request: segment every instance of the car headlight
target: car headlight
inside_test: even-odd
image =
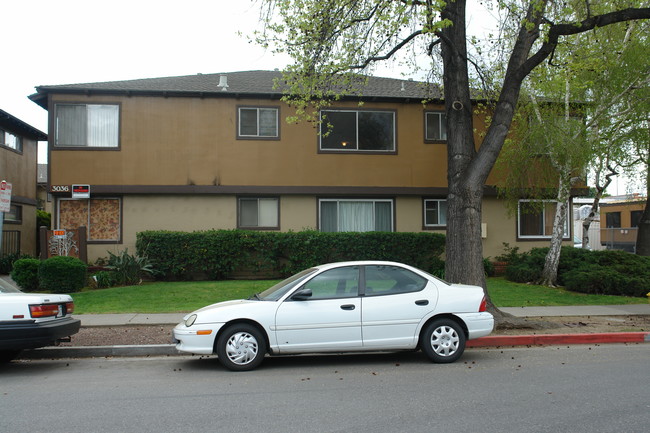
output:
[[[195,322],[197,318],[197,315],[195,314],[191,314],[185,321],[185,326],[189,327],[193,325]]]

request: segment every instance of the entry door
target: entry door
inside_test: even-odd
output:
[[[279,307],[276,313],[276,337],[281,353],[336,351],[342,349],[362,348],[361,327],[361,302],[358,294],[359,266],[345,266],[328,270],[317,275],[296,290],[308,289],[312,294],[305,300],[291,299],[285,300]]]

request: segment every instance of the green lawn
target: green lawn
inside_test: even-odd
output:
[[[140,286],[132,286],[86,291],[72,295],[76,306],[75,313],[80,314],[113,313],[164,313],[189,312],[212,303],[233,299],[246,298],[271,286],[277,281],[226,280],[222,281],[178,282],[162,282],[146,283]],[[493,302],[499,307],[544,306],[579,305],[607,305],[645,303],[649,301],[645,298],[637,298],[597,295],[588,295],[540,286],[513,283],[501,278],[489,278],[488,289]]]

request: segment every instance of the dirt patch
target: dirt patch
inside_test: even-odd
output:
[[[542,329],[529,329],[525,328],[513,329],[498,329],[491,335],[526,335],[549,334],[594,333],[621,332],[650,332],[650,316],[573,316],[569,317],[530,317],[525,319],[526,322],[546,322],[549,326]],[[173,325],[158,325],[156,326],[126,326],[104,327],[86,327],[81,329],[79,333],[74,335],[71,343],[62,343],[62,346],[97,346],[128,345],[171,344],[171,332]]]

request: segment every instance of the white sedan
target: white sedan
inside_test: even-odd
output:
[[[0,286],[0,362],[7,362],[13,359],[24,349],[29,349],[58,344],[61,341],[69,341],[70,336],[78,332],[80,328],[80,320],[72,318],[74,307],[73,299],[69,295],[59,294],[46,294],[24,293],[10,287]]]
[[[220,362],[230,370],[251,370],[260,364],[267,353],[272,355],[336,352],[384,351],[421,349],[431,361],[441,363],[453,362],[463,354],[466,340],[486,336],[493,330],[494,318],[486,309],[486,301],[482,287],[446,283],[417,268],[395,262],[360,261],[327,264],[307,269],[246,300],[227,301],[208,306],[187,315],[172,331],[178,351],[205,355],[216,354]]]

